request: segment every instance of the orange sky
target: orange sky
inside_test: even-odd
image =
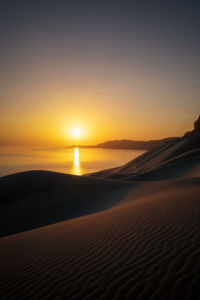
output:
[[[141,1],[127,1],[126,6],[122,1],[113,6],[109,1],[91,1],[92,5],[84,1],[57,1],[47,4],[35,1],[28,3],[24,0],[20,3],[5,1],[0,14],[2,33],[0,37],[1,46],[0,57],[1,66],[0,71],[0,145],[52,145],[59,146],[75,144],[94,144],[112,139],[125,139],[141,140],[156,139],[172,136],[179,136],[192,129],[194,120],[198,117],[200,111],[199,54],[199,10],[188,2],[180,8],[170,1],[154,6],[149,0],[146,7]],[[82,135],[76,139],[69,133],[73,127],[82,129]],[[187,17],[190,10],[193,17]]]
[[[75,91],[71,89],[59,88],[50,84],[45,90],[28,90],[27,85],[21,91],[15,89],[11,92],[7,94],[8,99],[16,98],[13,102],[3,107],[1,111],[0,135],[1,144],[18,145],[54,145],[59,146],[77,144],[89,145],[112,139],[121,139],[125,138],[129,139],[138,140],[157,139],[169,136],[180,136],[186,131],[192,128],[193,122],[197,117],[192,110],[187,110],[187,104],[184,111],[176,108],[172,109],[173,103],[166,100],[166,105],[159,101],[159,97],[165,98],[169,97],[157,92],[157,101],[151,99],[151,95],[145,95],[145,92],[139,93],[136,89],[134,94],[130,92],[123,93],[119,90],[119,86],[116,86],[116,94],[107,92],[101,94],[87,87]],[[79,128],[83,131],[79,138],[74,138],[71,133],[72,128]],[[123,100],[124,97],[130,98],[131,102]]]
[[[138,140],[157,139],[170,136],[180,136],[192,128],[193,123],[199,114],[197,101],[189,102],[190,98],[195,97],[195,90],[181,91],[179,85],[163,82],[154,69],[154,77],[149,80],[147,74],[142,78],[136,76],[138,70],[126,66],[126,70],[110,74],[110,67],[105,70],[99,69],[98,74],[90,74],[89,70],[94,70],[94,66],[89,64],[86,69],[88,73],[80,72],[79,75],[71,73],[71,77],[66,80],[59,76],[59,67],[56,73],[55,68],[49,61],[47,71],[42,65],[34,66],[27,77],[27,69],[17,70],[18,74],[9,80],[9,85],[5,85],[2,94],[4,100],[1,104],[0,135],[1,145],[52,145],[59,146],[77,144],[90,145],[112,139],[129,139]],[[82,132],[79,138],[74,138],[71,133],[71,128],[81,128]]]

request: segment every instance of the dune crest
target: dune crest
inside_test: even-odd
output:
[[[82,176],[77,176],[51,172],[47,171],[29,171],[10,175],[0,178],[0,196],[1,200],[0,221],[1,227],[0,236],[8,235],[66,220],[108,209],[112,207],[120,201],[128,192],[132,186],[130,183],[117,182],[103,179],[98,180],[93,178],[89,178]]]

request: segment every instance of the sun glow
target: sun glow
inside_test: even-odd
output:
[[[74,128],[73,127],[72,132],[73,137],[77,138],[81,136],[82,132],[83,131],[79,128]]]

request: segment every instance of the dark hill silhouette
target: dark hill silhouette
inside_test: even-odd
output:
[[[200,134],[200,114],[199,117],[194,123],[194,129],[193,130],[186,133],[185,133],[184,137],[190,136],[193,135]]]
[[[177,141],[181,139],[178,137],[168,137],[170,138],[166,138],[159,140],[140,141],[126,140],[128,139],[117,140],[113,140],[104,142],[97,145],[95,146],[99,148],[120,149],[126,149],[145,150],[150,150],[159,146],[169,141]]]

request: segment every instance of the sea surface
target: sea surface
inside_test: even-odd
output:
[[[141,150],[113,149],[89,148],[79,148],[77,147],[67,148],[35,149],[2,147],[0,149],[0,176],[2,176],[18,172],[30,170],[47,170],[71,174],[77,175],[81,175],[93,172],[122,165],[135,158],[146,151]]]

